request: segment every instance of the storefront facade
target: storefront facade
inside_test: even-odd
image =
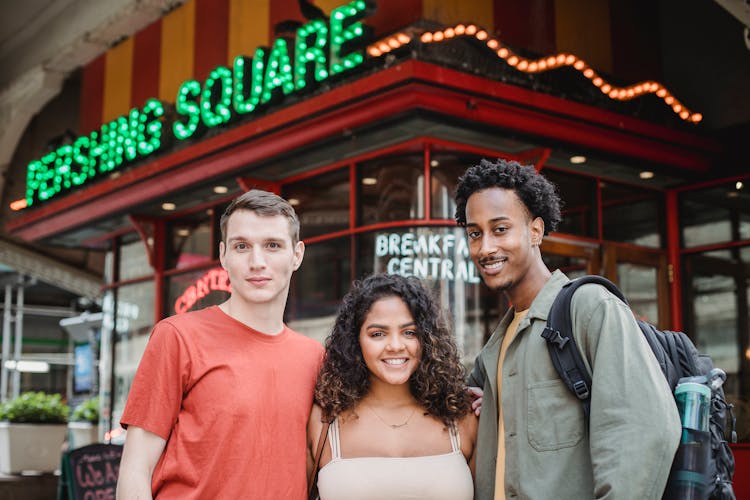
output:
[[[325,6],[330,19],[302,20],[295,53],[283,35],[269,37],[269,26],[280,26],[271,1],[261,13],[252,2],[226,1],[224,14],[199,1],[186,3],[83,69],[79,135],[56,156],[30,161],[25,207],[6,226],[12,236],[53,245],[85,245],[105,252],[100,382],[105,417],[115,439],[129,386],[154,323],[165,316],[223,302],[231,287],[218,263],[219,217],[230,200],[252,186],[272,190],[287,198],[299,213],[306,250],[304,263],[293,279],[285,320],[292,328],[322,341],[331,327],[339,301],[352,281],[377,271],[419,276],[436,291],[452,325],[465,362],[469,365],[507,308],[506,300],[487,291],[470,261],[462,229],[455,227],[453,193],[459,175],[482,158],[507,158],[534,165],[557,185],[565,203],[563,225],[541,246],[546,263],[571,277],[590,272],[606,276],[620,284],[636,314],[664,328],[683,329],[728,373],[727,393],[737,406],[739,435],[750,439],[749,317],[750,207],[750,174],[722,173],[717,164],[723,145],[702,136],[692,123],[701,119],[656,82],[617,88],[575,54],[550,52],[527,60],[471,19],[498,20],[484,13],[441,10],[416,1],[413,11],[382,1],[374,14],[365,2]],[[256,16],[265,16],[264,42],[238,49],[236,23],[257,24]],[[184,50],[174,44],[176,26],[194,26],[192,70],[178,66]],[[156,49],[162,54],[155,71],[146,64]],[[654,120],[632,116],[638,98],[646,101],[640,114]],[[371,38],[357,31],[360,22],[374,26]],[[224,51],[210,50],[223,37]],[[129,89],[126,98],[117,93],[118,85]]]

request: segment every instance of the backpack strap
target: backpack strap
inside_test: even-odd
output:
[[[590,283],[602,285],[621,300],[627,304],[622,292],[610,281],[600,276],[588,275],[572,280],[565,284],[556,297],[549,312],[546,325],[541,336],[546,340],[551,360],[560,377],[569,389],[582,402],[585,420],[588,425],[590,414],[590,404],[592,380],[576,342],[572,331],[571,302],[573,294],[580,286]]]

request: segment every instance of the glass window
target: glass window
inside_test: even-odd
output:
[[[231,292],[231,287],[227,273],[222,267],[215,267],[210,269],[197,270],[170,276],[167,280],[167,301],[165,305],[165,311],[168,316],[193,310],[199,310],[209,306],[219,304],[227,300]]]
[[[114,311],[115,350],[114,355],[114,377],[113,410],[112,417],[113,427],[119,423],[133,378],[146,346],[153,325],[154,313],[155,291],[154,282],[151,280],[119,287],[116,291],[117,298],[115,304],[104,304],[103,311]],[[112,300],[112,296],[107,294],[106,299]],[[104,322],[108,326],[113,326]]]
[[[470,166],[477,165],[483,157],[476,155],[456,153],[455,154],[435,153],[430,156],[431,188],[431,217],[438,219],[455,219],[455,191],[458,179]]]
[[[723,369],[728,374],[724,389],[729,402],[735,405],[734,413],[737,418],[737,432],[740,441],[750,442],[750,394],[746,384],[750,355],[750,346],[747,341],[750,324],[750,253],[750,247],[740,247],[688,255],[684,259],[684,309],[685,331],[691,334],[699,350],[711,356],[715,365]]]
[[[469,258],[468,249],[463,230],[456,227],[408,227],[365,233],[357,236],[357,278],[374,273],[383,272],[421,278],[437,293],[443,309],[454,332],[465,363],[471,364],[485,341],[487,332],[495,326],[501,316],[497,314],[485,316],[487,298],[477,270]]]
[[[573,279],[587,274],[588,267],[588,263],[585,258],[568,256],[543,252],[542,257],[543,261],[549,270],[561,270],[568,278]]]
[[[658,192],[638,187],[602,181],[601,188],[603,226],[603,239],[611,241],[624,242],[648,247],[661,248],[662,242],[662,227],[660,223],[664,218],[663,196]]]
[[[556,185],[562,202],[562,220],[558,228],[558,232],[593,238],[598,238],[597,201],[596,179],[571,174],[551,169],[545,169],[541,172],[546,178]]]
[[[170,221],[167,228],[166,268],[183,268],[206,262],[211,260],[214,248],[212,229],[213,219],[213,209],[198,211]]]
[[[736,280],[733,271],[737,269],[730,250],[721,250],[686,257],[687,276],[691,295],[692,315],[689,319],[699,349],[712,356],[714,363],[729,373],[737,373],[739,356],[737,340],[738,312]]]
[[[657,268],[629,263],[617,263],[617,269],[618,283],[620,288],[627,299],[629,305],[636,317],[656,325],[659,323],[658,304],[657,292],[658,288],[658,283]]]
[[[349,289],[351,281],[351,272],[350,237],[344,237],[311,244],[306,247],[302,266],[292,276],[288,305],[286,309],[286,321],[291,328],[313,338],[322,341],[330,332],[341,298]]]
[[[359,225],[368,225],[383,222],[424,218],[424,168],[422,155],[403,155],[369,161],[359,165],[357,179],[359,194]]]
[[[742,183],[733,182],[705,189],[683,193],[680,197],[680,218],[683,229],[684,247],[690,247],[708,245],[736,240],[750,239],[750,189],[746,186],[747,182]]]
[[[300,220],[300,233],[302,239],[347,229],[349,228],[349,196],[350,188],[348,167],[333,172],[284,186],[282,194],[294,208]]]
[[[122,243],[119,247],[119,266],[118,281],[125,281],[136,278],[153,275],[153,270],[149,262],[148,255],[145,244],[139,238],[134,241],[126,243]]]

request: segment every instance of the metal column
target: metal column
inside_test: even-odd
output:
[[[23,331],[23,319],[24,297],[24,277],[21,277],[21,282],[18,288],[17,293],[15,324],[15,333],[14,352],[15,368],[13,372],[12,384],[11,388],[12,392],[11,397],[14,398],[20,396],[20,372],[18,369],[18,364],[21,358],[22,353]]]
[[[6,401],[8,392],[8,369],[5,364],[10,358],[11,317],[12,297],[13,286],[6,283],[5,290],[5,294],[2,339],[2,353],[0,370],[1,374],[0,379],[0,401]]]

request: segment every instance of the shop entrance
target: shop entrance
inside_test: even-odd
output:
[[[600,244],[557,236],[546,236],[543,240],[541,247],[543,260],[550,270],[561,269],[570,279],[587,274],[600,274],[601,267]]]
[[[669,303],[668,270],[666,255],[659,251],[614,244],[601,245],[597,243],[577,240],[556,236],[545,237],[541,248],[544,261],[550,269],[561,269],[568,277],[573,278],[586,274],[598,274],[606,277],[618,285],[628,299],[631,307],[637,316],[663,328],[667,328],[669,321]]]
[[[631,308],[638,318],[649,322],[663,329],[669,328],[670,318],[669,283],[668,264],[666,254],[658,250],[652,250],[612,244],[606,244],[602,253],[602,274],[617,284],[628,299]]]

